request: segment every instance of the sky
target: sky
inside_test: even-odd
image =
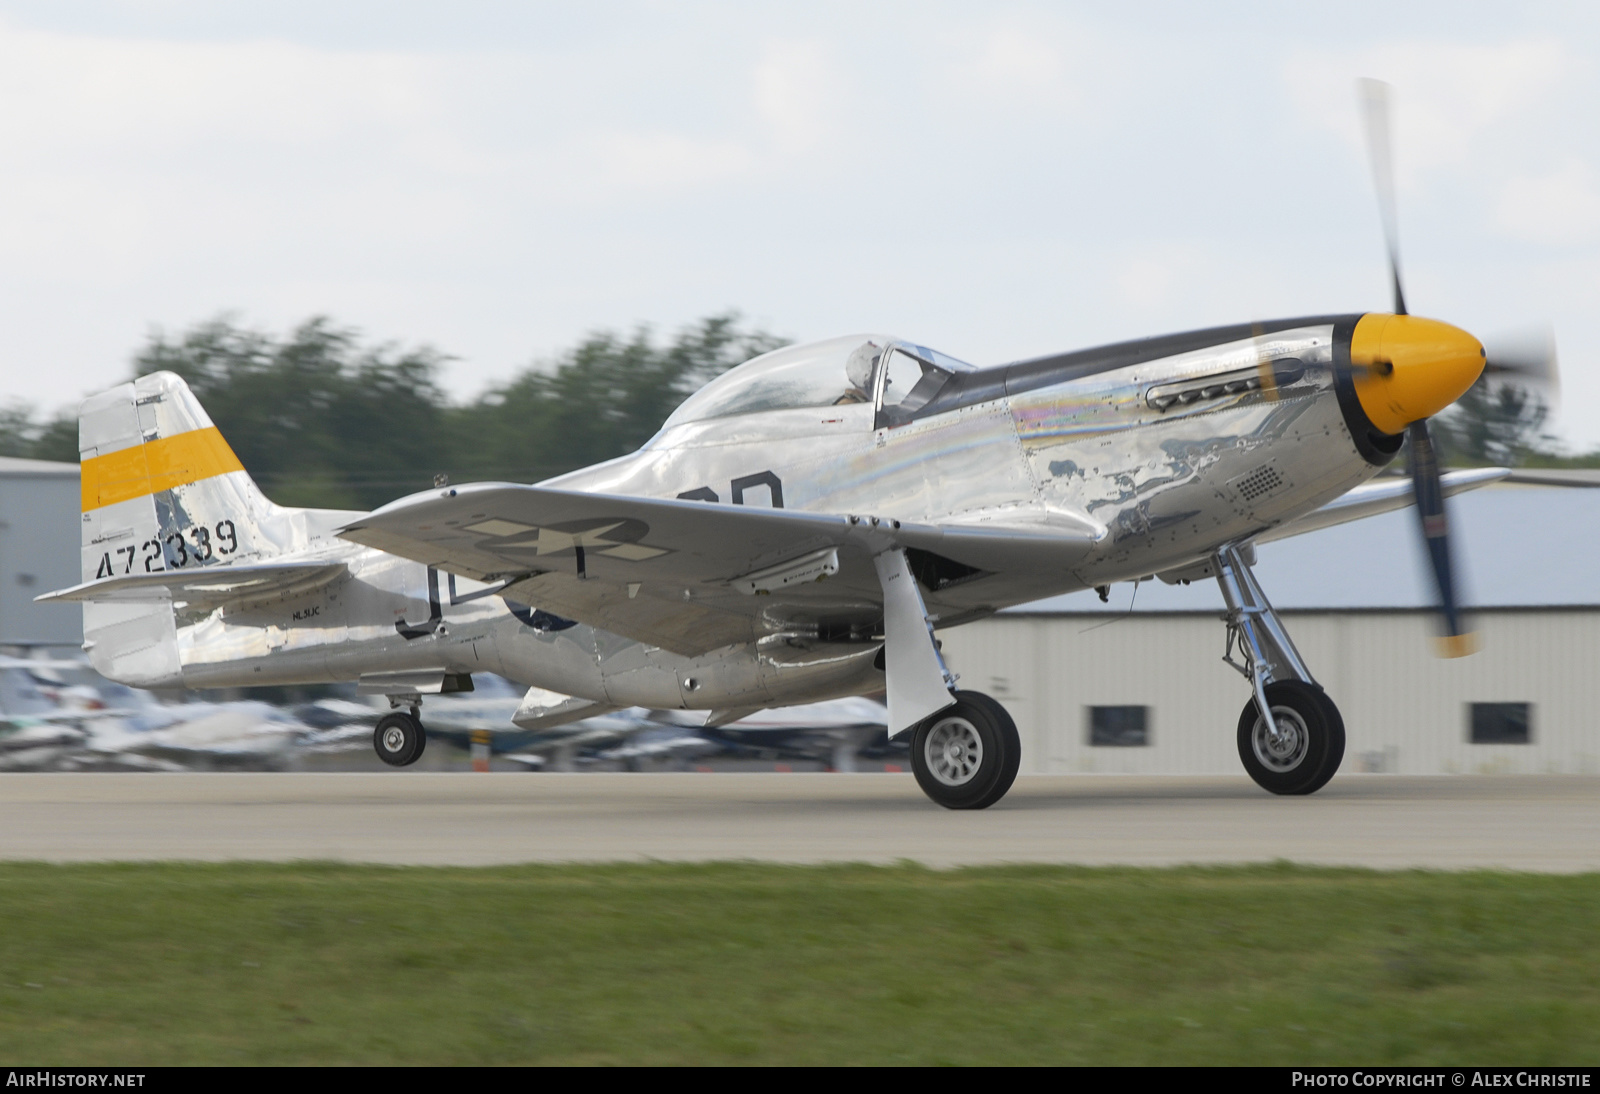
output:
[[[0,0],[0,404],[19,399],[51,412],[122,379],[146,338],[220,316],[276,333],[322,314],[376,342],[430,345],[447,354],[446,390],[465,401],[596,330],[648,325],[664,333],[732,308],[765,329],[800,341],[884,329],[983,365],[1180,329],[1273,317],[1388,308],[1380,226],[1360,132],[1354,80],[1369,75],[1392,83],[1402,259],[1410,308],[1484,335],[1550,322],[1561,352],[1564,394],[1554,432],[1574,451],[1600,444],[1600,5],[1539,3],[858,3],[370,3]]]

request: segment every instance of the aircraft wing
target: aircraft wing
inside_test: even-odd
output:
[[[877,626],[883,615],[883,591],[873,558],[896,547],[919,549],[979,571],[1057,566],[1064,571],[1105,532],[1088,522],[1051,525],[916,525],[889,519],[567,491],[533,486],[484,483],[413,495],[362,517],[340,531],[342,538],[480,580],[511,580],[502,595],[605,630],[691,656],[803,622],[847,629]]]
[[[1407,507],[1415,503],[1414,488],[1410,478],[1381,478],[1359,486],[1320,508],[1255,537],[1257,542],[1277,540]],[[1505,479],[1513,473],[1506,468],[1479,468],[1449,472],[1441,476],[1443,494],[1451,496]]]
[[[38,602],[94,601],[99,602],[140,602],[172,600],[206,611],[220,606],[241,607],[299,595],[330,583],[348,573],[345,563],[270,563],[226,564],[193,569],[108,577],[35,597]]]

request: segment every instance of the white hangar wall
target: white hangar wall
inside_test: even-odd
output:
[[[1425,611],[1285,611],[1280,614],[1311,670],[1342,710],[1349,740],[1342,770],[1408,773],[1600,773],[1600,677],[1593,654],[1600,648],[1600,609],[1480,609],[1474,619],[1484,647],[1473,657],[1440,660],[1432,655],[1433,616]],[[1233,774],[1241,771],[1235,743],[1238,718],[1250,692],[1243,678],[1221,662],[1226,628],[1213,612],[1142,612],[1117,618],[1102,612],[1031,614],[1016,611],[939,633],[947,660],[963,687],[989,693],[1006,705],[1019,725],[1025,773]],[[1531,741],[1526,744],[1473,744],[1469,736],[1471,703],[1528,703]],[[1089,744],[1090,706],[1145,706],[1148,744],[1132,747]]]
[[[0,457],[0,645],[42,643],[75,646],[82,642],[81,608],[75,604],[34,604],[34,596],[80,583],[80,477],[78,464]]]

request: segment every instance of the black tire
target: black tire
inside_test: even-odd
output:
[[[1250,777],[1266,790],[1279,795],[1304,795],[1316,792],[1330,780],[1340,767],[1345,749],[1345,729],[1337,707],[1318,686],[1291,679],[1266,686],[1267,699],[1281,733],[1281,741],[1273,743],[1253,699],[1245,705],[1238,722],[1237,743],[1241,760]]]
[[[1317,776],[1297,792],[1302,795],[1315,793],[1330,781],[1340,768],[1346,746],[1346,733],[1341,714],[1331,698],[1319,688],[1313,688],[1315,696],[1322,703],[1329,728],[1329,747]]]
[[[426,743],[424,730],[419,720],[409,713],[393,712],[380,719],[374,731],[374,748],[379,758],[387,765],[401,767],[414,763],[421,756]]]
[[[1000,703],[978,692],[957,691],[955,704],[925,720],[915,729],[911,749],[912,768],[920,788],[935,802],[949,809],[983,809],[1000,800],[1011,788],[1020,766],[1020,739],[1013,720]]]

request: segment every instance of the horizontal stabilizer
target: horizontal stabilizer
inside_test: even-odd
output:
[[[108,577],[35,597],[36,602],[93,602],[100,603],[179,602],[193,609],[208,610],[220,607],[241,608],[294,597],[322,587],[348,574],[345,563],[263,563],[219,565],[196,569]]]

